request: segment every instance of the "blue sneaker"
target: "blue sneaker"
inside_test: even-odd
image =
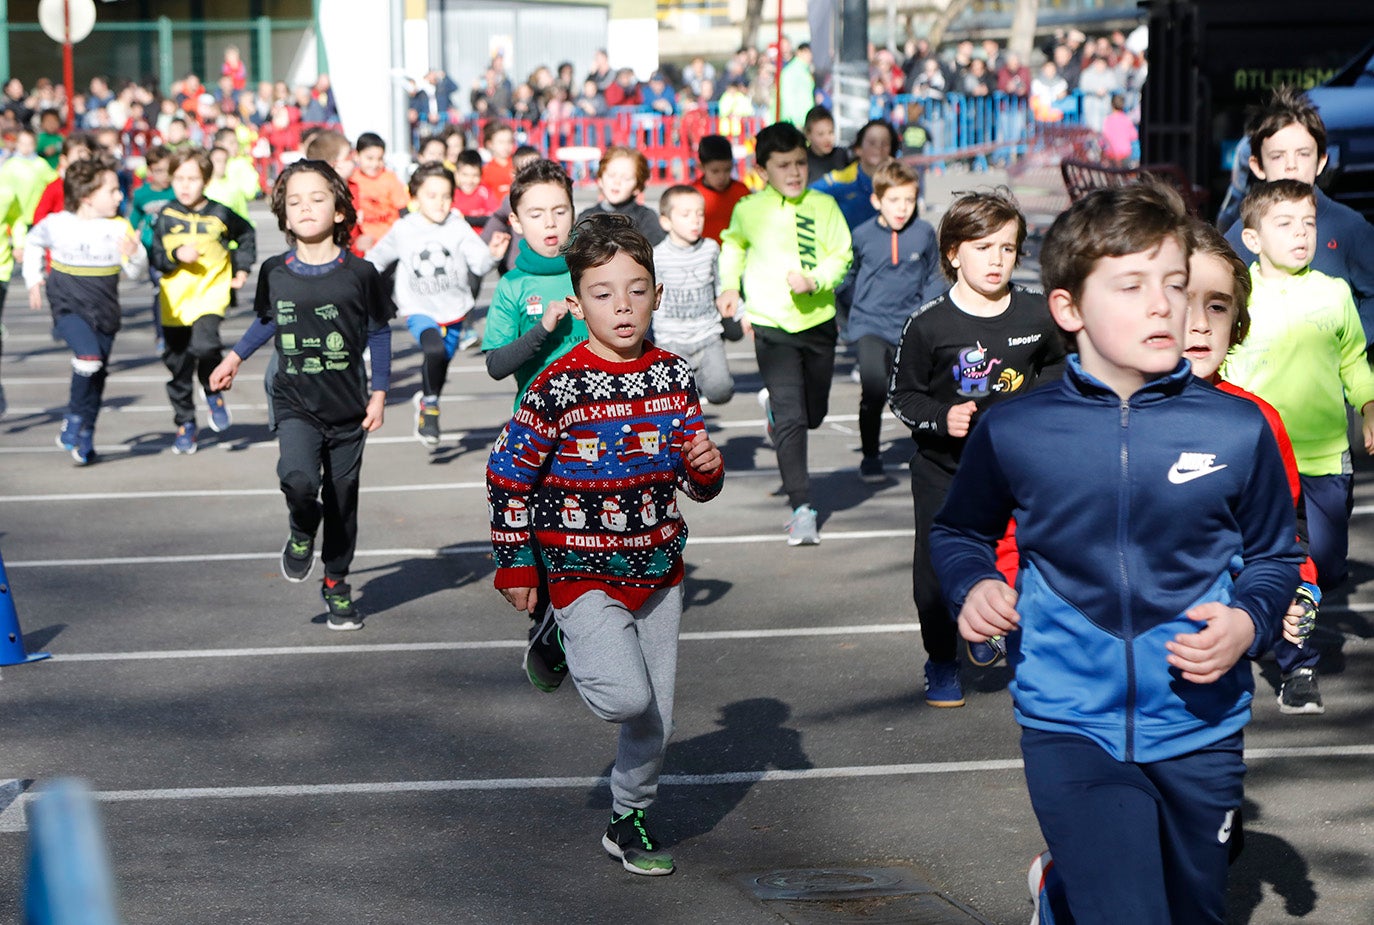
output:
[[[216,432],[222,432],[228,429],[232,422],[231,416],[225,400],[221,392],[213,392],[205,391],[204,395],[209,411],[209,427]]]
[[[188,422],[179,426],[172,447],[174,454],[181,455],[193,455],[197,449],[197,428],[195,422]]]
[[[968,657],[971,664],[978,667],[991,667],[1006,657],[1007,652],[1005,638],[1000,635],[995,635],[983,642],[968,642]]]
[[[82,423],[80,416],[72,414],[68,414],[63,417],[62,427],[55,441],[59,447],[70,452],[76,448]]]
[[[957,661],[948,662],[929,660],[925,666],[925,702],[931,706],[945,708],[962,707],[965,703],[959,676],[959,665]]]
[[[79,431],[76,444],[70,451],[77,466],[86,466],[95,460],[95,452],[93,448],[93,429],[84,428]]]

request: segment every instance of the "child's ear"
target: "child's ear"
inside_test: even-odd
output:
[[[659,222],[660,226],[665,232],[669,232],[671,229],[671,225],[668,216],[660,214],[659,217]]]
[[[1242,243],[1253,253],[1258,255],[1260,250],[1260,238],[1257,230],[1250,228],[1243,228],[1241,233]]]
[[[1266,177],[1260,162],[1256,155],[1252,153],[1249,158],[1248,165],[1251,172],[1255,177],[1261,181],[1265,181]]]
[[[880,211],[880,201],[878,196],[877,197],[876,193],[870,195],[870,201],[874,209]]]
[[[569,295],[564,298],[568,304],[570,312],[574,318],[581,320],[585,320],[585,315],[582,307],[576,296]]]
[[[655,295],[653,307],[652,311],[657,311],[660,305],[664,289],[664,285],[662,283],[658,283],[655,288]]]
[[[1083,329],[1083,323],[1079,308],[1070,292],[1064,289],[1055,289],[1048,294],[1047,299],[1051,315],[1058,326],[1065,331],[1073,334]]]
[[[524,236],[523,229],[519,219],[514,210],[509,213],[508,222],[513,232],[520,237]]]

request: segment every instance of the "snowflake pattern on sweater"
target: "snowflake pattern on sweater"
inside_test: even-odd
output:
[[[543,561],[553,605],[563,608],[588,590],[601,589],[634,611],[655,591],[682,581],[682,551],[688,533],[677,504],[678,487],[691,499],[705,502],[720,492],[723,470],[702,474],[687,467],[682,446],[705,428],[690,366],[678,356],[648,345],[639,360],[616,364],[596,356],[584,342],[548,367],[532,382],[491,452],[486,476],[497,589],[538,586],[535,555]]]

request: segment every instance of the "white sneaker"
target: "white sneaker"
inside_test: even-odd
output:
[[[786,525],[789,546],[810,545],[819,545],[820,541],[817,522],[817,513],[811,505],[805,503],[794,510],[792,519]]]
[[[757,401],[765,416],[765,439],[769,445],[774,445],[774,434],[773,415],[769,398],[769,393],[766,388],[762,388],[757,394]]]

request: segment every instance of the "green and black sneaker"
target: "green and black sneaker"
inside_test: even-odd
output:
[[[602,840],[602,845],[609,855],[620,860],[627,871],[638,875],[659,876],[671,874],[675,870],[672,856],[661,847],[660,841],[651,834],[646,826],[644,809],[630,811],[619,818],[614,815]]]
[[[345,631],[361,629],[363,625],[362,617],[356,610],[351,597],[351,588],[346,582],[340,581],[331,584],[327,578],[321,588],[321,595],[328,608],[327,626],[330,630]]]
[[[530,632],[530,640],[526,650],[523,665],[530,683],[542,692],[551,693],[557,690],[567,675],[567,664],[560,633],[552,607],[547,607],[541,621],[534,624]]]
[[[284,545],[281,556],[281,572],[288,581],[299,583],[305,581],[313,570],[314,558],[314,537],[300,537],[293,531]]]

